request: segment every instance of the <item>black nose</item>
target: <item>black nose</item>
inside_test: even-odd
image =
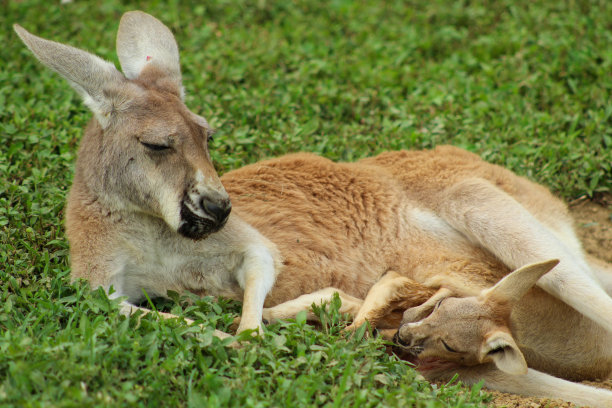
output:
[[[200,205],[203,211],[214,218],[219,223],[224,222],[230,214],[231,210],[231,202],[228,200],[219,201],[215,202],[205,197],[200,200]]]
[[[407,347],[409,346],[409,344],[405,342],[401,339],[399,335],[399,331],[394,335],[393,342],[402,346]]]

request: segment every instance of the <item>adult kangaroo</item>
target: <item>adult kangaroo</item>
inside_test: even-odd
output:
[[[236,206],[251,216],[245,218],[278,245],[285,263],[268,298],[273,307],[264,309],[263,317],[270,321],[291,317],[315,303],[329,301],[336,292],[341,296],[341,312],[354,316],[353,328],[367,321],[394,340],[429,380],[448,380],[458,373],[460,379],[469,385],[483,380],[488,388],[531,396],[556,398],[594,407],[612,407],[612,392],[568,381],[604,379],[612,373],[612,339],[610,305],[612,289],[612,266],[584,254],[565,205],[544,188],[460,149],[443,145],[431,151],[389,152],[351,164],[334,163],[311,155],[293,155],[256,164],[228,173],[223,180]],[[279,212],[265,219],[266,208],[274,208]]]
[[[405,291],[387,291],[401,295],[396,306],[405,309],[425,303],[448,281],[477,276],[482,287],[492,286],[512,270],[554,258],[561,262],[537,281],[537,286],[573,316],[587,316],[588,331],[567,330],[574,337],[592,336],[603,346],[599,355],[606,365],[612,360],[609,344],[612,327],[612,274],[607,266],[595,267],[586,260],[564,204],[544,188],[459,148],[443,146],[430,151],[389,152],[353,163],[335,163],[311,154],[295,154],[246,166],[218,178],[208,155],[207,139],[211,131],[205,119],[188,110],[184,104],[177,45],[169,29],[153,17],[141,12],[128,12],[121,18],[116,47],[124,73],[90,53],[34,36],[18,26],[14,28],[38,59],[68,80],[95,115],[81,142],[73,185],[68,199],[66,221],[73,275],[128,299],[122,304],[125,312],[137,310],[134,304],[143,298],[143,290],[151,296],[165,296],[168,290],[228,297],[244,301],[239,331],[260,328],[265,300],[267,317],[300,299],[322,299],[339,289],[347,300],[344,307],[371,305],[365,295],[401,278]],[[600,399],[579,402],[594,405],[593,401],[612,401],[610,392],[590,388]],[[602,375],[588,370],[589,361],[578,361],[582,379]],[[401,319],[392,307],[388,311],[397,329]],[[486,380],[488,385],[504,387],[508,383]],[[546,338],[537,347],[545,348],[553,341]]]
[[[229,217],[232,205],[211,161],[207,145],[211,130],[206,120],[185,107],[177,44],[170,30],[155,18],[143,12],[133,11],[122,16],[117,37],[117,50],[123,74],[111,64],[85,51],[34,36],[18,25],[13,26],[21,39],[41,62],[68,80],[94,114],[80,145],[73,184],[68,199],[66,213],[66,230],[70,245],[72,277],[87,279],[93,287],[102,286],[116,297],[126,297],[122,309],[126,314],[138,310],[134,304],[144,299],[145,291],[150,297],[166,296],[168,290],[234,297],[243,301],[242,321],[238,331],[260,328],[264,300],[280,267],[280,256],[275,246],[238,216]]]

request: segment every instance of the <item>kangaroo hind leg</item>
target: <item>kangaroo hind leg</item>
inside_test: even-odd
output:
[[[603,289],[610,295],[612,296],[612,265],[604,261],[589,255],[587,255],[587,260],[598,281],[602,284]]]
[[[466,384],[475,384],[483,380],[485,387],[493,390],[532,397],[558,399],[568,401],[581,406],[612,408],[612,391],[572,382],[531,369],[524,375],[512,375],[487,366],[478,366],[470,368],[462,368],[458,369],[459,379]],[[455,371],[443,377],[451,378]]]
[[[611,332],[612,332],[612,299],[601,286],[586,261],[583,254],[571,245],[567,245],[549,228],[542,223],[522,205],[509,195],[484,179],[467,179],[446,190],[440,200],[440,214],[448,223],[474,243],[486,249],[507,265],[511,269],[516,269],[524,265],[554,258],[561,260],[559,265],[539,280],[538,285],[552,295],[560,299]]]

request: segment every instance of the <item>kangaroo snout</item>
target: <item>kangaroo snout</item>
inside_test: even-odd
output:
[[[394,343],[400,346],[405,348],[410,346],[410,344],[402,339],[399,334],[399,329],[398,332],[394,335],[393,340]]]
[[[228,219],[231,209],[231,203],[228,196],[208,194],[197,198],[186,196],[181,203],[180,217],[181,221],[178,229],[178,233],[188,238],[196,240],[202,239],[213,233],[218,231],[224,226]]]
[[[393,340],[396,344],[401,349],[405,352],[407,352],[414,356],[418,356],[423,350],[423,345],[425,338],[416,335],[410,331],[411,327],[411,323],[407,323],[400,326],[398,331],[395,335]]]
[[[232,208],[231,203],[229,199],[214,200],[208,197],[202,197],[200,200],[200,208],[208,215],[212,217],[219,223],[224,224],[228,217],[230,213]]]

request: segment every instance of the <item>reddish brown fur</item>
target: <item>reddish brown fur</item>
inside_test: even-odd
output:
[[[413,151],[391,152],[355,163],[338,163],[310,154],[301,153],[261,162],[227,173],[221,179],[232,200],[235,212],[278,246],[283,257],[283,269],[266,301],[268,307],[326,287],[339,288],[356,297],[364,298],[368,290],[380,276],[391,269],[410,277],[433,276],[440,272],[446,274],[481,275],[484,285],[494,283],[509,270],[499,262],[473,246],[459,252],[444,247],[416,230],[398,247],[397,242],[400,233],[398,222],[400,202],[417,202],[435,209],[436,201],[431,195],[441,195],[447,183],[468,173],[487,177],[510,191],[522,188],[544,190],[540,187],[502,168],[482,161],[478,156],[450,146],[443,146],[431,151]]]

